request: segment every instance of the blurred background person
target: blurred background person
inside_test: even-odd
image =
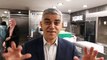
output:
[[[0,24],[0,53],[4,52],[3,51],[3,43],[6,38],[7,25],[5,21],[2,21]]]
[[[6,50],[7,52],[7,48],[11,46],[11,42],[14,41],[16,44],[17,47],[19,43],[19,29],[17,25],[16,24],[16,20],[12,18],[12,19],[9,20],[9,26],[7,30],[6,38],[5,42],[6,46]]]

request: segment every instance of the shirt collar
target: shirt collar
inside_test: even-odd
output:
[[[48,43],[43,36],[43,40],[44,46]],[[54,44],[55,45],[57,46],[58,44],[58,37],[57,37]]]

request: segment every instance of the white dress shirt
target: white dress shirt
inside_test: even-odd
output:
[[[58,37],[55,42],[55,43],[51,45],[46,41],[44,37],[43,36],[44,48],[44,52],[45,60],[55,60],[56,58],[56,54],[58,43]]]

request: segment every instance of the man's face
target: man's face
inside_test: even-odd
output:
[[[55,38],[57,37],[60,30],[61,30],[62,26],[61,16],[56,14],[48,14],[44,15],[43,19],[40,24],[41,24],[41,27],[43,31],[43,34],[46,39],[51,39],[49,40],[53,39],[57,39]]]

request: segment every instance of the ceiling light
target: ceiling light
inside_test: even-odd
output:
[[[83,5],[83,8],[87,8],[87,5]]]
[[[58,6],[62,6],[64,4],[62,3],[58,3]]]
[[[72,0],[66,0],[68,2]]]
[[[104,21],[104,25],[106,25],[107,23],[106,21]]]
[[[21,12],[22,11],[18,11],[19,15]]]
[[[53,8],[58,8],[55,6],[53,6]]]
[[[4,13],[9,13],[6,11],[4,11]]]
[[[71,13],[71,10],[68,10],[69,13]]]

